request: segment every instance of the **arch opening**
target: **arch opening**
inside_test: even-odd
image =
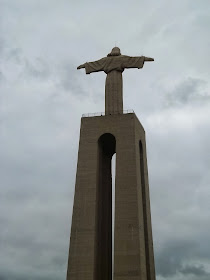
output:
[[[146,269],[147,279],[149,280],[151,279],[150,272],[150,266],[149,249],[148,230],[148,226],[147,207],[148,209],[147,200],[146,190],[145,177],[145,172],[144,157],[144,153],[143,146],[141,141],[139,141],[139,146],[140,164],[140,172],[141,182],[142,198],[143,212],[144,230],[144,235],[145,253]]]
[[[112,157],[116,150],[116,140],[114,136],[110,133],[106,133],[101,136],[98,141],[98,164],[97,177],[96,206],[96,237],[95,256],[95,280],[112,280]]]
[[[111,161],[112,171],[112,280],[114,279],[114,244],[114,236],[115,220],[115,186],[116,170],[116,152],[112,157],[112,163]]]

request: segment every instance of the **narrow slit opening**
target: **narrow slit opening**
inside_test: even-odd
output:
[[[142,199],[143,210],[144,228],[144,236],[145,250],[145,254],[146,260],[145,258],[146,263],[146,267],[147,279],[149,280],[151,279],[150,274],[150,268],[149,249],[148,233],[148,229],[147,206],[147,198],[146,191],[145,176],[144,157],[144,153],[143,146],[141,141],[139,141],[139,145],[140,163],[140,171],[141,181]]]
[[[114,236],[115,220],[115,186],[116,170],[116,152],[112,157],[112,280],[114,280]]]
[[[98,179],[96,194],[96,217],[95,254],[95,280],[111,280],[113,271],[112,270],[112,245],[113,236],[112,228],[113,230],[112,221],[113,210],[112,203],[112,159],[114,152],[115,154],[116,142],[115,138],[112,134],[106,133],[101,136],[98,141],[98,169],[97,173]]]

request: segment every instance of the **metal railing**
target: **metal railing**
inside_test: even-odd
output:
[[[90,117],[99,116],[112,115],[116,115],[125,114],[134,113],[134,110],[130,109],[131,110],[123,110],[123,112],[121,113],[115,111],[106,113],[105,112],[101,112],[91,113],[83,114],[82,117]]]

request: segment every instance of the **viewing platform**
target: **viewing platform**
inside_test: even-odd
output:
[[[131,110],[123,110],[123,113],[116,112],[112,112],[108,113],[102,112],[90,113],[82,114],[82,117],[92,117],[99,116],[114,115],[125,114],[134,113],[134,110],[130,109]]]

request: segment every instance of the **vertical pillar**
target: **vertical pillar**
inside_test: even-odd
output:
[[[96,220],[96,213],[97,201],[96,196],[97,176],[98,164],[97,166],[98,156],[98,150],[96,137],[89,127],[84,118],[82,118],[81,125],[77,169],[74,200],[72,219],[69,254],[67,274],[67,280],[95,280],[95,252]]]
[[[134,116],[129,118],[125,119],[121,129],[120,136],[117,140],[116,149],[116,173],[115,196],[115,232],[114,236],[115,240],[114,242],[115,246],[114,251],[114,280],[147,280],[146,275],[145,247],[144,242],[144,226],[143,221],[142,200],[140,180],[139,164],[138,160],[139,156],[138,146],[136,145],[137,139],[141,136],[142,138],[145,131],[141,130],[141,135],[137,135]]]

